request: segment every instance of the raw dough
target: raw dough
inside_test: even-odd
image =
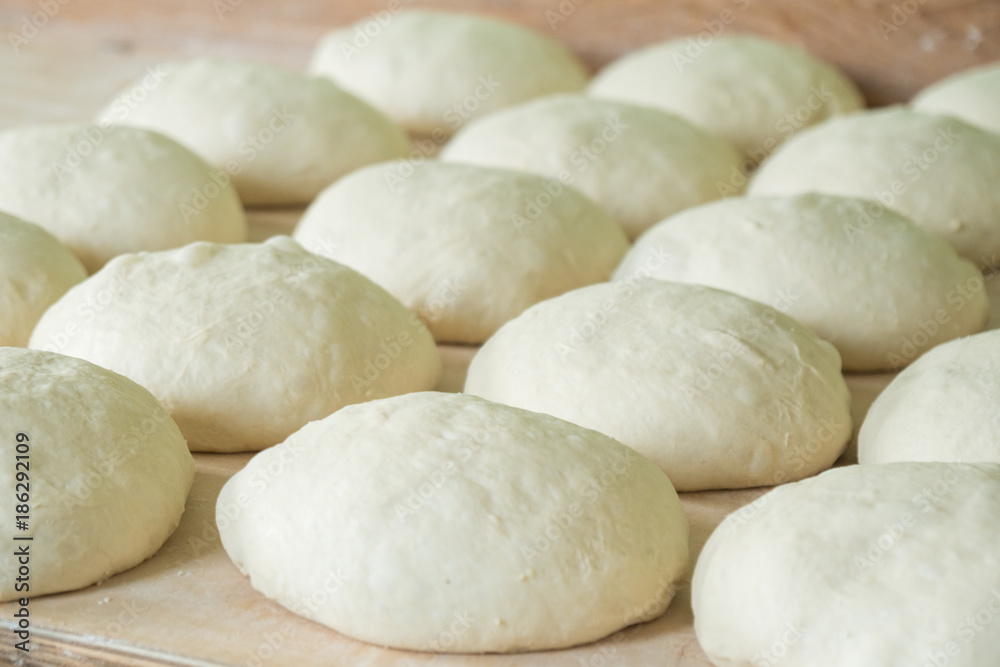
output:
[[[69,292],[44,315],[31,338],[31,345],[82,357],[138,381],[163,401],[195,451],[256,451],[278,443],[310,420],[320,419],[348,404],[434,387],[442,366],[431,334],[417,318],[383,290],[351,269],[308,253],[287,237],[276,237],[264,243],[227,246],[199,242],[174,251],[122,256]]]
[[[299,223],[294,236],[305,248],[345,264],[368,276],[421,316],[439,342],[482,343],[504,323],[535,303],[584,285],[607,281],[628,247],[627,238],[611,217],[598,205],[559,181],[511,171],[434,162],[413,166],[406,161],[385,163],[352,173],[320,195]]]
[[[985,66],[964,70],[935,83],[922,90],[912,101],[913,107],[920,111],[952,116],[995,133],[1000,133],[1000,63],[992,63]]]
[[[352,637],[378,645],[435,652],[506,652],[560,648],[597,640],[625,626],[657,617],[666,609],[688,564],[688,525],[679,500],[667,477],[648,461],[612,439],[546,415],[518,410],[462,394],[416,393],[353,406],[303,428],[279,446],[257,456],[224,486],[217,504],[217,520],[225,550],[257,590],[295,612]]]
[[[500,329],[476,354],[469,369],[465,391],[494,401],[550,414],[607,434],[642,453],[666,471],[677,490],[687,491],[771,485],[805,477],[831,466],[845,448],[852,433],[848,391],[840,371],[840,358],[835,348],[792,319],[757,302],[711,288],[641,279],[642,272],[625,280],[586,287],[536,305]]]

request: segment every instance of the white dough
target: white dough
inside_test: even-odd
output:
[[[70,248],[92,273],[112,258],[123,253],[174,248],[198,240],[238,244],[247,238],[247,222],[233,187],[219,187],[211,179],[212,170],[201,158],[162,134],[136,128],[76,124],[26,125],[0,132],[0,210],[42,226]],[[211,184],[213,196],[202,201],[195,196]]]
[[[249,451],[274,445],[311,420],[322,418],[348,404],[434,387],[442,366],[431,335],[417,318],[383,290],[350,268],[308,253],[288,237],[276,237],[262,244],[226,245],[198,243],[173,251],[122,256],[70,291],[43,316],[32,337],[30,345],[81,357],[127,376],[146,387],[165,404],[194,451]]]
[[[920,111],[952,116],[992,132],[1000,134],[1000,62],[962,71],[932,84],[920,92],[912,101],[913,107]]]
[[[5,601],[83,588],[136,565],[153,555],[178,526],[196,467],[179,429],[157,400],[146,390],[126,378],[82,360],[46,352],[0,346],[0,436],[6,459],[0,470],[0,488],[6,501],[0,504],[0,536],[5,546],[0,557],[0,600]],[[17,494],[27,493],[27,530],[16,529]],[[14,551],[28,547],[27,563],[20,562]],[[15,536],[33,536],[33,540],[15,541]],[[27,575],[18,569],[26,564]]]
[[[697,640],[714,665],[721,667],[776,665],[784,667],[884,667],[891,665],[978,667],[1000,664],[1000,548],[1000,466],[993,464],[966,466],[938,463],[898,463],[881,465],[854,465],[825,472],[819,477],[780,487],[730,515],[712,534],[698,560],[691,588]]]
[[[349,636],[378,645],[434,652],[507,652],[559,648],[594,641],[628,625],[660,616],[669,604],[688,563],[688,523],[669,479],[648,461],[612,439],[546,415],[522,411],[461,394],[419,393],[352,406],[303,428],[280,445],[257,456],[224,486],[215,509],[224,549],[256,589],[291,610]]]
[[[851,435],[849,396],[835,348],[792,319],[757,302],[707,287],[632,278],[580,289],[536,305],[500,329],[476,354],[468,371],[465,391],[494,401],[549,414],[607,434],[640,452],[666,471],[677,490],[688,491],[773,485],[807,476],[831,466],[845,448]]]
[[[439,342],[482,343],[504,323],[539,301],[588,284],[607,281],[629,245],[624,233],[601,207],[568,186],[530,174],[432,161],[415,166],[404,161],[379,164],[353,173],[325,191],[304,214],[294,236],[306,249],[343,263],[368,276],[421,316]]]

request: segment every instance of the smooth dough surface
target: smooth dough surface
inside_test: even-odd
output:
[[[352,637],[378,645],[435,652],[507,652],[559,648],[597,640],[625,626],[660,616],[669,604],[688,563],[688,524],[679,500],[667,477],[647,460],[608,437],[552,417],[503,406],[466,395],[425,392],[352,406],[301,429],[284,443],[257,456],[224,486],[217,504],[217,520],[225,550],[256,589],[295,612]],[[332,578],[337,582],[333,592],[320,596]]]
[[[864,463],[880,463],[898,461],[937,461],[966,463],[985,462],[1000,463],[1000,331],[989,331],[947,343],[932,350],[896,377],[877,398],[869,410],[859,433],[859,460]]]
[[[0,467],[0,489],[9,501],[0,504],[0,537],[8,547],[0,555],[0,600],[5,601],[83,588],[136,565],[153,555],[178,526],[194,476],[195,464],[179,429],[161,405],[149,392],[126,378],[82,360],[48,352],[6,347],[0,348],[0,434],[9,464]],[[28,531],[15,529],[15,493],[25,493],[17,484],[28,484]],[[29,545],[28,582],[15,580],[20,564],[15,551],[19,545]],[[15,536],[33,536],[32,541],[13,541]],[[27,478],[17,479],[17,472],[27,473]],[[27,583],[28,590],[15,589]]]
[[[768,304],[803,323],[839,349],[845,371],[869,371],[901,368],[935,344],[983,330],[991,308],[977,266],[959,257],[950,244],[876,202],[815,193],[785,197],[730,198],[684,211],[649,229],[635,244],[616,272],[616,278],[639,273],[663,280],[708,285]]]
[[[87,277],[87,272],[77,257],[53,236],[42,228],[0,211],[0,314],[0,346],[22,347],[27,345],[32,331],[45,310],[70,288]]]
[[[712,534],[698,560],[691,588],[697,640],[717,667],[780,665],[791,667],[882,667],[893,665],[972,667],[1000,664],[1000,633],[994,630],[1000,608],[1000,466],[993,464],[898,463],[879,465],[853,465],[828,471],[817,477],[778,488],[731,515]]]
[[[836,68],[795,47],[765,39],[745,36],[717,37],[705,48],[690,38],[672,40],[633,52],[612,63],[594,78],[587,92],[594,96],[650,106],[674,113],[729,140],[751,160],[757,163],[790,135],[835,115],[855,111],[864,107],[864,100],[855,85]]]
[[[950,242],[962,255],[981,265],[1000,264],[1000,191],[994,186],[1000,177],[1000,137],[950,117],[927,114],[899,107],[838,117],[794,136],[765,161],[748,187],[750,196],[799,194],[812,191],[876,199]]]
[[[184,62],[157,66],[158,81],[148,89],[141,79],[109,103],[98,116],[101,121],[149,128],[167,134],[201,155],[220,172],[222,178],[230,177],[245,205],[292,205],[308,203],[318,192],[344,174],[371,163],[402,157],[412,148],[403,130],[368,104],[322,77],[313,77],[269,66],[218,58],[203,58]],[[135,92],[145,90],[141,97]]]
[[[418,318],[375,284],[349,268],[307,252],[288,237],[276,237],[262,244],[226,245],[198,243],[173,251],[122,256],[70,291],[42,316],[29,345],[80,357],[120,373],[145,386],[165,404],[194,451],[250,451],[274,445],[312,419],[320,419],[348,404],[434,387],[442,366],[433,338]]]
[[[724,196],[722,186],[729,186],[733,174],[740,174],[740,157],[733,147],[724,140],[698,128],[676,116],[655,109],[573,95],[554,95],[500,111],[468,124],[444,147],[441,160],[520,170],[556,179],[575,187],[605,207],[632,239],[660,220],[683,209]]]
[[[1000,135],[1000,64],[993,63],[988,65],[962,71],[930,85],[919,93],[912,101],[912,106],[919,111],[957,117],[968,123]]]
[[[500,329],[475,355],[468,372],[465,391],[494,401],[549,414],[604,433],[635,449],[665,470],[676,488],[684,491],[773,485],[807,476],[831,466],[847,445],[852,430],[848,391],[840,370],[840,358],[835,348],[792,319],[760,303],[711,288],[652,280],[631,279],[582,288],[536,305]]]
[[[416,167],[404,161],[372,166],[349,175],[324,192],[306,212],[294,234],[304,248],[348,265],[375,281],[422,317],[438,342],[481,343],[503,324],[537,302],[592,283],[607,281],[628,247],[628,240],[613,219],[597,204],[557,180],[518,172],[429,161]]]
[[[349,27],[329,33],[320,41],[309,65],[310,73],[327,77],[377,107],[412,133],[441,138],[448,136],[468,120],[542,95],[581,91],[589,78],[586,70],[569,49],[557,41],[525,27],[485,17],[450,12],[414,10],[395,13],[384,23],[370,16]]]
[[[231,185],[221,188],[211,180],[212,169],[201,158],[164,135],[138,128],[77,124],[46,124],[15,127],[0,133],[0,210],[42,226],[69,247],[92,273],[115,256],[130,252],[175,248],[199,240],[227,243],[245,242],[248,225],[238,198]],[[194,194],[205,189],[208,183],[214,185],[214,196],[203,201]]]

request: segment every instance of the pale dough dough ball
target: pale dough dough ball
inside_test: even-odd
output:
[[[739,296],[707,287],[634,279],[585,287],[534,306],[501,328],[476,354],[469,369],[464,391],[498,402],[553,415],[609,435],[640,452],[666,471],[676,488],[683,491],[773,485],[811,475],[832,465],[847,445],[852,430],[848,391],[840,370],[840,358],[834,347],[784,314]]]
[[[32,331],[45,310],[70,288],[87,277],[87,272],[75,255],[43,228],[0,212],[0,314],[0,346],[26,346]]]
[[[99,269],[111,258],[129,252],[170,249],[200,240],[229,243],[246,241],[247,223],[237,195],[230,185],[213,182],[211,168],[201,158],[166,136],[138,128],[74,124],[20,126],[0,133],[0,209],[45,228],[71,249],[91,273]]]
[[[369,277],[421,316],[439,342],[482,343],[503,324],[535,303],[585,285],[607,281],[628,247],[628,240],[615,222],[601,207],[560,181],[511,171],[429,161],[415,167],[404,161],[381,164],[353,173],[325,191],[306,212],[294,236],[307,249],[343,263]]]
[[[790,667],[884,667],[888,665],[975,667],[1000,664],[1000,556],[1000,466],[991,464],[965,466],[937,463],[899,463],[882,465],[855,465],[828,471],[815,478],[778,488],[731,515],[712,534],[697,562],[691,589],[697,639],[714,665],[722,666],[779,665]]]
[[[560,648],[596,640],[628,625],[657,617],[665,610],[688,566],[688,523],[669,479],[649,461],[606,436],[545,415],[519,410],[461,394],[419,393],[353,406],[301,429],[281,445],[257,456],[224,486],[216,506],[223,547],[256,589],[296,613],[348,635],[377,645],[434,652],[506,652]],[[328,595],[330,577],[336,577],[336,590]]]
[[[838,348],[846,371],[898,370],[926,350],[945,341],[983,330],[991,309],[977,266],[959,257],[949,244],[877,202],[812,193],[787,197],[732,198],[686,210],[651,228],[640,238],[617,270],[617,278],[640,272],[662,280],[701,284],[725,290],[768,304],[804,324]]]
[[[952,116],[992,132],[1000,134],[1000,63],[992,64],[963,71],[932,84],[923,90],[913,99],[912,104],[915,109],[925,112]]]
[[[442,160],[514,169],[542,175],[573,186],[605,207],[632,238],[668,215],[701,203],[720,198],[735,174],[740,174],[740,156],[726,141],[697,128],[682,119],[658,110],[578,96],[561,95],[544,98],[491,114],[466,126],[447,144],[441,155]]]
[[[674,113],[729,140],[753,162],[758,163],[788,137],[798,131],[835,115],[855,111],[864,107],[864,100],[855,85],[834,67],[793,46],[751,36],[722,36],[703,47],[691,38],[682,38],[651,46],[629,54],[611,64],[596,76],[589,87],[589,95],[650,106]]]
[[[323,78],[313,77],[273,67],[217,58],[204,58],[157,67],[158,80],[145,86],[146,77],[124,91],[99,114],[100,121],[147,127],[177,139],[213,164],[220,179],[231,179],[246,205],[293,205],[307,203],[321,190],[344,174],[369,164],[406,155],[412,147],[403,130],[366,103]]]
[[[176,424],[150,392],[124,377],[88,362],[53,353],[15,348],[0,348],[0,433],[6,460],[0,470],[0,486],[6,502],[0,503],[0,536],[5,546],[0,557],[0,600],[5,601],[83,588],[134,566],[153,555],[178,526],[195,472],[194,461]],[[17,550],[28,547],[27,575],[21,571]],[[17,529],[17,515],[26,516],[27,530]],[[26,500],[27,514],[17,510],[21,500]],[[31,541],[13,539],[33,535]]]
[[[31,339],[31,347],[49,349],[84,358],[135,380],[164,402],[194,451],[255,451],[276,444],[310,420],[320,419],[348,404],[434,387],[442,366],[433,338],[421,322],[386,292],[351,269],[309,253],[285,236],[264,243],[227,246],[199,242],[174,251],[122,256],[70,291],[42,317]]]
[[[444,140],[468,120],[542,95],[583,90],[588,77],[587,71],[567,47],[557,41],[525,27],[485,17],[450,12],[414,10],[370,16],[349,27],[328,34],[319,42],[308,70],[328,78],[377,107],[411,132]]]
[[[1000,175],[1000,137],[949,117],[932,115],[899,107],[838,117],[794,136],[765,161],[749,185],[750,195],[795,194],[813,191],[875,199],[949,241],[964,256],[982,265],[1000,264],[1000,191],[995,187]]]
[[[1000,331],[990,331],[950,342],[932,350],[896,377],[877,398],[868,412],[859,434],[859,460],[863,463],[880,463],[898,461],[990,462],[1000,463]]]

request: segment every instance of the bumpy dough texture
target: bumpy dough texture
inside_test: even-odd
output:
[[[629,54],[611,64],[596,76],[589,87],[589,95],[646,105],[674,113],[729,140],[750,159],[758,162],[791,134],[836,115],[864,108],[864,100],[854,84],[834,67],[795,47],[751,36],[718,37],[701,49],[688,38],[667,41]]]
[[[667,477],[651,463],[610,438],[557,419],[457,394],[419,393],[353,406],[302,429],[281,445],[257,456],[224,486],[216,506],[223,547],[256,589],[297,613],[357,639],[384,646],[438,652],[506,652],[559,648],[596,640],[630,624],[654,618],[664,612],[688,563],[688,525],[678,498]]]
[[[467,125],[447,144],[441,155],[442,160],[514,169],[542,175],[572,185],[605,207],[631,238],[673,213],[722,196],[723,186],[729,187],[733,173],[739,174],[740,156],[727,141],[708,133],[671,114],[652,109],[579,96],[561,95],[548,97],[495,113]]]
[[[43,228],[0,212],[0,315],[0,346],[27,346],[32,331],[45,310],[70,288],[87,277],[87,272],[75,255]]]
[[[915,109],[925,112],[953,116],[992,132],[1000,134],[1000,64],[993,64],[962,71],[928,86],[913,99],[912,104]]]
[[[840,358],[835,348],[790,318],[759,303],[732,294],[701,286],[635,279],[586,287],[538,304],[500,329],[476,354],[469,369],[464,391],[498,402],[553,415],[609,435],[640,452],[665,470],[676,488],[683,491],[772,485],[811,475],[834,464],[851,436],[848,389],[840,373]]]
[[[626,251],[629,242],[614,220],[597,204],[560,182],[518,172],[428,161],[416,167],[405,161],[380,164],[354,173],[327,189],[308,209],[295,232],[295,238],[307,249],[348,265],[375,281],[422,317],[438,342],[481,343],[505,323],[533,304],[581,286],[606,281]]]
[[[699,558],[691,587],[696,633],[701,646],[717,667],[785,666],[790,667],[884,667],[888,665],[941,665],[971,667],[1000,664],[1000,634],[995,628],[1000,601],[1000,466],[992,464],[965,466],[937,463],[897,463],[843,467],[798,483],[777,488],[750,505],[731,514],[712,534]]]
[[[450,135],[469,119],[543,95],[583,90],[588,72],[567,47],[557,41],[524,27],[484,17],[439,11],[403,11],[386,19],[367,17],[352,26],[327,34],[319,43],[310,63],[310,72],[327,77],[383,111],[410,132],[442,138]]]
[[[8,501],[0,504],[0,537],[6,546],[0,556],[0,601],[78,589],[100,581],[136,565],[153,555],[179,524],[194,475],[194,461],[176,424],[150,392],[124,377],[84,361],[53,353],[15,348],[0,348],[0,436],[7,460],[0,470],[0,489]],[[15,529],[15,494],[25,490],[17,487],[16,472],[27,472],[29,500],[28,531]],[[28,590],[16,590],[20,564],[14,550],[29,544]],[[23,432],[28,439],[27,465],[16,471],[18,434]],[[33,535],[33,541],[13,541],[14,536]]]
[[[982,265],[1000,264],[1000,191],[994,186],[1000,177],[1000,137],[953,118],[922,113],[903,108],[892,108],[839,117],[794,136],[765,161],[751,182],[748,191],[751,195],[795,194],[813,191],[879,200],[950,242],[962,255]]]
[[[989,462],[1000,463],[1000,331],[991,331],[950,342],[931,351],[896,377],[878,397],[868,412],[859,434],[859,460],[864,463],[880,463],[898,461]]]
[[[71,249],[92,273],[115,256],[130,252],[170,249],[200,240],[234,244],[247,240],[247,222],[233,187],[214,188],[215,197],[197,202],[194,193],[213,183],[210,166],[192,152],[162,134],[136,128],[75,124],[21,126],[0,133],[0,209],[45,228]]]
[[[86,359],[125,375],[146,387],[165,404],[195,451],[254,451],[276,444],[310,420],[320,419],[348,404],[434,387],[442,366],[432,336],[418,319],[382,289],[351,269],[307,252],[288,237],[277,237],[265,243],[226,246],[199,242],[174,251],[122,256],[70,291],[44,315],[31,338],[31,347],[50,349]]]
[[[900,368],[934,345],[982,330],[989,316],[989,303],[977,266],[959,257],[948,243],[877,203],[829,195],[809,194],[786,197],[731,198],[684,211],[650,229],[639,239],[615,273],[618,278],[639,272],[663,280],[701,284],[733,292],[775,307],[810,328],[837,347],[846,371],[867,371]]]
[[[148,127],[172,137],[194,150],[220,171],[220,178],[231,178],[243,202],[248,205],[291,205],[307,203],[321,190],[341,176],[362,166],[405,155],[412,147],[403,130],[366,103],[326,80],[273,67],[217,58],[205,58],[163,66],[163,78],[137,102],[140,83],[124,91],[99,114],[101,121]]]

